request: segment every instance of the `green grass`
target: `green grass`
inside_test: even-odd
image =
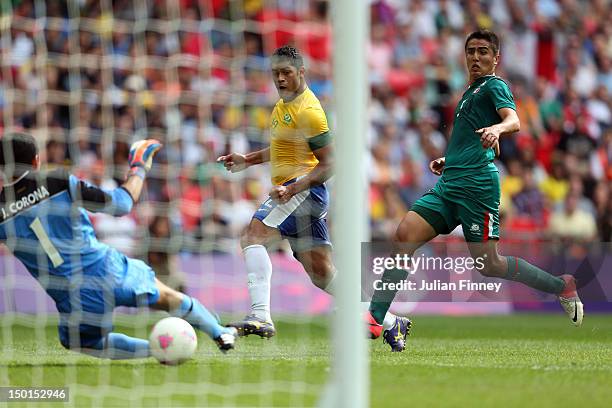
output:
[[[450,406],[547,407],[571,406],[608,407],[612,398],[612,316],[588,315],[582,328],[576,330],[560,315],[519,315],[515,316],[461,317],[417,316],[409,347],[404,353],[391,353],[381,341],[371,342],[371,406],[392,407]],[[270,341],[253,338],[242,339],[234,353],[222,356],[203,336],[195,359],[179,367],[164,367],[150,359],[138,362],[107,362],[67,352],[58,345],[55,327],[34,329],[13,324],[8,332],[5,321],[0,339],[0,386],[70,386],[71,405],[78,406],[315,406],[329,373],[331,348],[327,337],[326,320],[320,319],[309,323],[277,322],[278,336]],[[135,330],[122,327],[128,333]],[[44,341],[35,340],[44,336]]]

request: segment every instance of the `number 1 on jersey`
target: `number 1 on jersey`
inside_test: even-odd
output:
[[[58,267],[64,263],[63,259],[51,241],[42,224],[38,217],[29,225],[38,239],[45,252],[51,261],[54,267]]]

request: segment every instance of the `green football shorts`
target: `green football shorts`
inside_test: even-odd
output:
[[[492,239],[499,239],[499,217],[500,189],[499,172],[488,172],[477,175],[466,176],[452,180],[446,180],[443,175],[433,188],[416,201],[411,208],[428,222],[438,234],[447,234],[454,230],[457,226],[461,224],[466,241],[471,242],[482,242]]]

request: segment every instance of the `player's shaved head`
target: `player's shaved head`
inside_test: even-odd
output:
[[[37,145],[35,139],[29,134],[21,132],[13,132],[4,134],[0,138],[0,169],[4,174],[8,171],[17,176],[21,174],[26,169],[31,168],[38,153]]]

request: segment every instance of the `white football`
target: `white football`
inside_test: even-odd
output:
[[[197,336],[192,326],[183,319],[175,317],[167,317],[157,322],[153,328],[149,337],[149,342],[151,354],[162,364],[174,365],[179,364],[191,358],[197,347]]]

